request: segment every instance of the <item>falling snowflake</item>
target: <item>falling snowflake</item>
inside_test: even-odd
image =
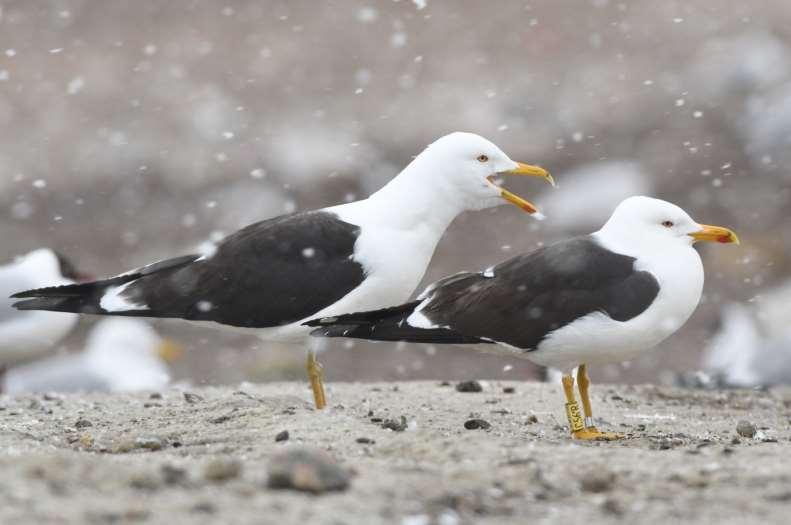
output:
[[[83,88],[85,84],[83,77],[78,76],[69,81],[67,88],[67,93],[70,95],[74,95],[80,92]]]
[[[198,309],[202,312],[208,312],[212,310],[213,306],[211,302],[206,300],[200,300],[202,301],[198,301],[197,305],[196,305]]]

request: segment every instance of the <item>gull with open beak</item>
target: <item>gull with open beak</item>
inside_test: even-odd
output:
[[[508,202],[517,206],[528,213],[533,214],[539,213],[537,208],[530,202],[515,194],[497,185],[496,182],[498,175],[522,175],[540,177],[545,179],[554,187],[556,187],[555,181],[549,172],[540,167],[518,162],[515,168],[505,171],[500,174],[494,174],[487,177],[487,181],[499,192],[501,197]],[[539,215],[539,218],[544,216]]]
[[[737,236],[727,228],[697,224],[684,210],[670,203],[646,197],[632,197],[622,202],[599,232],[563,241],[515,257],[480,272],[461,272],[430,285],[415,301],[386,309],[324,318],[309,322],[317,336],[467,345],[480,350],[515,356],[564,371],[562,380],[566,401],[566,412],[572,437],[579,439],[615,439],[623,436],[596,429],[588,391],[587,365],[622,361],[635,358],[677,331],[692,314],[700,300],[704,281],[703,264],[693,244],[699,241],[739,244]],[[576,367],[582,411],[576,402],[572,370]]]
[[[316,347],[310,344],[309,329],[302,324],[310,319],[384,307],[406,301],[422,279],[438,242],[447,227],[459,213],[511,203],[536,216],[536,206],[497,185],[493,180],[500,175],[525,175],[555,182],[545,169],[512,161],[500,148],[476,134],[456,132],[434,141],[383,188],[364,200],[317,210],[272,218],[247,227],[227,237],[208,252],[167,259],[105,280],[79,285],[46,288],[16,293],[18,309],[75,312],[90,314],[176,318],[211,323],[255,334],[266,340],[299,343],[308,347],[307,367],[317,408],[323,408],[326,402],[320,366],[315,357]]]

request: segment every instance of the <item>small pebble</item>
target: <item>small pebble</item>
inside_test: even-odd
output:
[[[360,437],[356,439],[356,442],[362,444],[373,444],[376,442],[372,439],[367,437]]]
[[[216,513],[216,508],[214,504],[207,501],[202,501],[204,502],[199,502],[192,506],[191,511],[195,513],[212,514]]]
[[[242,470],[242,466],[240,462],[234,459],[216,458],[207,463],[203,471],[203,475],[206,480],[217,482],[225,481],[239,477]]]
[[[135,444],[136,448],[140,448],[147,449],[152,451],[156,451],[161,450],[164,446],[163,442],[160,438],[153,436],[142,436],[135,439]]]
[[[467,420],[464,424],[464,427],[469,430],[481,429],[486,430],[491,428],[491,424],[485,420],[477,418]]]
[[[687,487],[699,489],[706,488],[709,484],[709,480],[704,474],[700,473],[693,473],[684,477],[683,480]]]
[[[526,424],[533,424],[538,423],[538,419],[536,415],[532,414],[528,416],[526,420]]]
[[[84,428],[91,427],[93,426],[92,422],[84,418],[78,418],[74,425],[75,428],[80,429]]]
[[[186,402],[190,404],[195,404],[204,401],[204,399],[202,396],[189,392],[183,392],[183,395]]]
[[[148,490],[156,490],[160,488],[161,484],[159,478],[149,473],[138,473],[132,475],[129,479],[130,486],[137,489]]]
[[[408,426],[407,421],[405,416],[400,416],[400,420],[393,419],[389,419],[385,420],[382,424],[382,428],[389,429],[396,432],[402,432],[406,430]]]
[[[157,392],[155,392],[150,394],[149,399],[162,399],[162,394]]]
[[[110,449],[112,453],[127,453],[132,451],[137,448],[135,442],[127,439],[128,440],[122,440],[115,443]]]
[[[768,501],[787,502],[791,501],[791,491],[783,491],[779,492],[765,495],[764,498]]]
[[[482,392],[483,388],[479,381],[473,380],[464,381],[457,383],[455,387],[456,391],[461,392],[470,392],[475,393]]]
[[[757,430],[755,426],[750,422],[745,420],[741,420],[737,423],[736,430],[737,434],[742,437],[751,438],[755,437]]]
[[[598,469],[596,470],[591,470],[583,475],[580,480],[580,487],[584,492],[599,493],[609,492],[613,487],[616,477],[614,473],[606,470]]]
[[[288,430],[284,430],[275,435],[275,442],[281,442],[289,440],[290,436],[290,435]]]
[[[672,449],[676,445],[681,443],[681,441],[672,440],[666,437],[663,437],[652,443],[651,448],[658,450],[668,450]],[[698,447],[702,446],[706,446],[709,444],[698,444]]]
[[[167,464],[163,464],[160,469],[164,483],[168,485],[177,485],[184,484],[187,479],[187,473],[185,469]]]
[[[509,386],[503,388],[503,393],[508,394],[514,394],[516,391],[515,387]]]
[[[343,468],[327,453],[318,449],[293,447],[273,457],[269,466],[267,487],[274,489],[288,489],[318,494],[330,491],[341,491],[348,488],[350,481],[350,474]]]

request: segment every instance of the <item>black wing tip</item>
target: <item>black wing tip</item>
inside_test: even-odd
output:
[[[35,298],[39,297],[43,298],[50,297],[72,297],[81,295],[93,285],[99,282],[91,282],[87,283],[77,283],[31,289],[18,292],[9,297],[13,299]]]
[[[12,307],[20,311],[37,310],[48,310],[58,306],[61,302],[61,298],[46,298],[35,297],[31,298],[28,298],[24,300],[13,303]]]
[[[22,301],[19,301],[12,303],[11,307],[17,310],[27,310],[30,309],[25,307],[25,303],[26,303],[30,302],[26,300]],[[18,298],[18,295],[13,295],[9,297],[11,298]]]
[[[13,294],[8,297],[14,299],[33,298],[39,296],[41,291],[48,290],[45,288],[39,288],[35,289],[31,289],[18,292]]]

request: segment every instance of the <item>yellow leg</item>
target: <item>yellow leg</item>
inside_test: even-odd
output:
[[[562,375],[562,382],[566,399],[566,403],[565,408],[570,430],[573,436],[578,432],[584,431],[584,424],[582,416],[574,394],[574,378],[570,375]]]
[[[307,361],[307,371],[313,392],[315,405],[317,409],[322,409],[326,407],[326,402],[323,383],[322,370],[322,365],[317,360],[314,352],[309,350]]]
[[[573,433],[576,439],[611,440],[622,439],[624,435],[612,432],[601,432],[595,427],[588,390],[590,382],[587,372],[586,365],[583,364],[578,367],[577,380],[579,390],[583,406],[584,418],[584,429],[577,433]]]
[[[590,428],[594,427],[591,404],[589,399],[588,390],[590,382],[587,374],[586,365],[583,364],[578,367],[577,376],[577,383],[583,406],[583,410],[585,418],[585,427]]]

